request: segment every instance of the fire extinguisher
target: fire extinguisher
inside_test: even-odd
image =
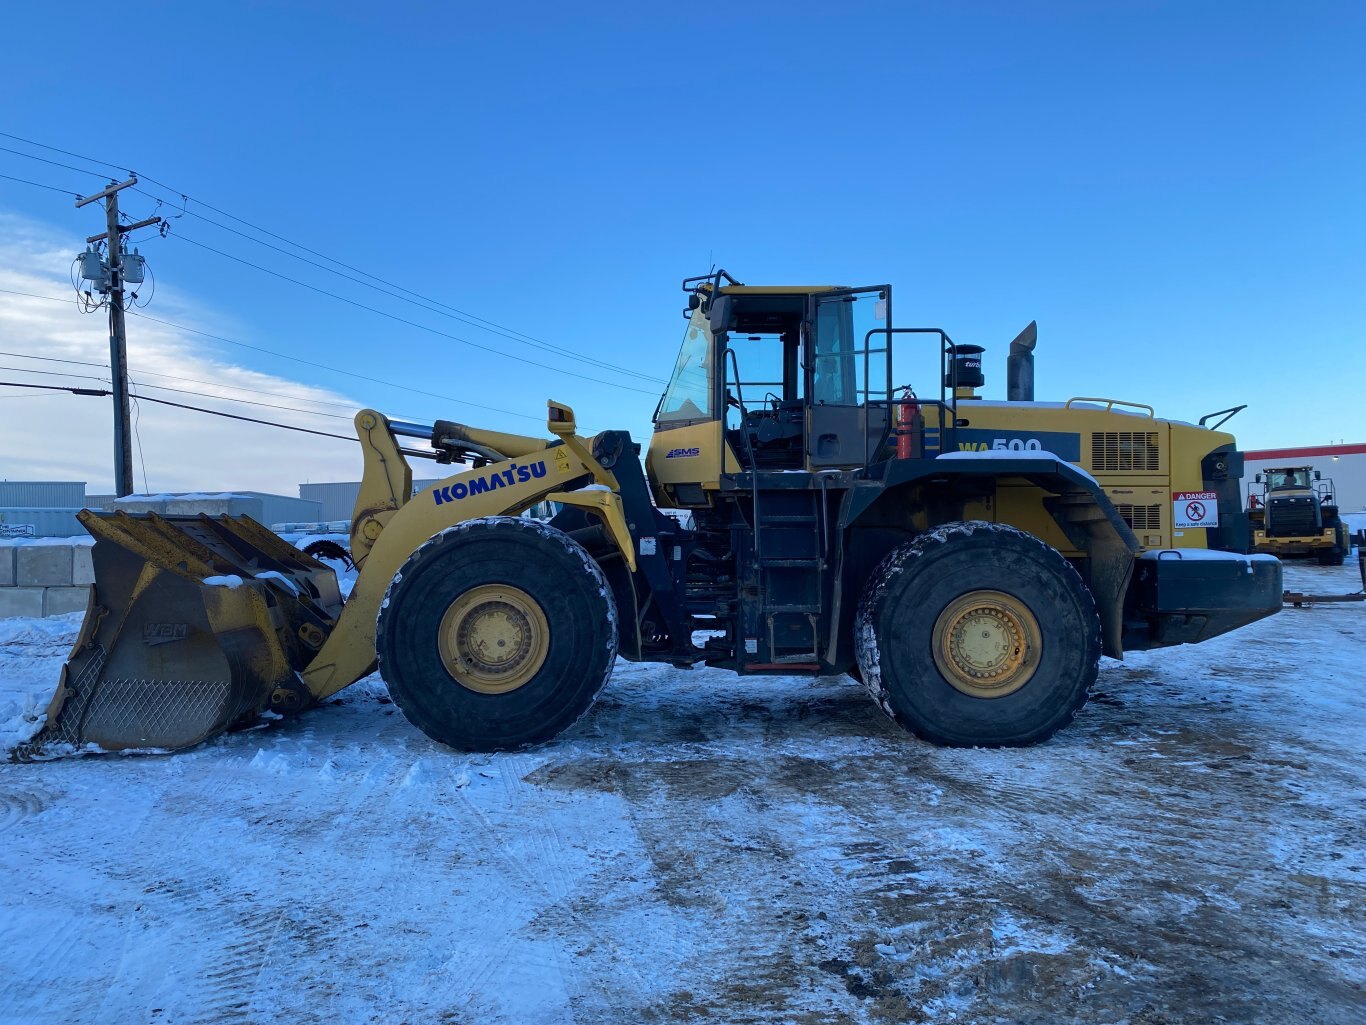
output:
[[[896,455],[898,459],[909,459],[915,457],[915,444],[916,420],[919,416],[920,410],[918,399],[910,385],[903,387],[898,403]]]

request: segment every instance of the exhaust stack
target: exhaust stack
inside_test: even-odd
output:
[[[1007,400],[1012,401],[1034,401],[1034,362],[1033,351],[1037,343],[1037,321],[1031,321],[1010,344],[1007,365]]]

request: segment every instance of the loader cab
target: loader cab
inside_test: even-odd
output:
[[[688,321],[674,370],[656,414],[648,466],[660,500],[687,505],[707,503],[706,491],[718,489],[722,476],[753,471],[810,471],[863,466],[872,461],[886,439],[890,402],[890,286],[844,289],[832,286],[748,287],[720,275],[684,282],[689,295]]]

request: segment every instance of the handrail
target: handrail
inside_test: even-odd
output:
[[[761,558],[761,535],[759,513],[758,467],[749,433],[744,427],[748,412],[743,399],[742,383],[739,378],[738,360],[733,348],[727,346],[725,353],[735,374],[734,384],[736,391],[736,399],[741,413],[741,432],[749,462],[749,470],[751,483],[752,511],[754,522],[754,549],[756,561]],[[724,473],[724,448],[723,444],[722,461]],[[722,410],[724,440],[724,418],[726,413]],[[737,581],[741,578],[737,573]]]
[[[1223,417],[1209,429],[1216,430],[1235,415],[1247,407],[1247,404],[1243,404],[1214,412],[1200,418],[1198,422],[1199,426],[1204,427],[1207,421],[1215,417],[1223,415]]]
[[[1105,404],[1106,412],[1110,411],[1116,406],[1121,406],[1146,410],[1150,419],[1155,419],[1155,411],[1153,407],[1147,404],[1122,400],[1093,397],[1074,397],[1067,400],[1064,409],[1071,409],[1074,402],[1083,402]]]

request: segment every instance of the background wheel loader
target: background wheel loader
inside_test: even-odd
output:
[[[1253,536],[1253,551],[1283,558],[1313,557],[1323,566],[1342,566],[1353,542],[1347,524],[1340,517],[1332,481],[1322,479],[1321,473],[1308,466],[1273,468],[1257,475],[1248,495],[1248,513]]]
[[[549,403],[549,441],[446,423],[410,424],[364,409],[355,419],[365,470],[350,533],[358,580],[344,603],[332,572],[247,519],[81,514],[93,536],[96,580],[88,613],[41,732],[24,756],[72,749],[183,748],[267,710],[295,713],[378,669],[403,714],[435,740],[472,751],[512,748],[548,740],[585,713],[618,658],[688,667],[701,663],[743,674],[853,674],[902,726],[939,745],[1023,745],[1049,738],[1084,704],[1101,655],[1207,639],[1278,611],[1282,592],[1279,562],[1251,555],[1238,485],[1243,461],[1230,434],[1156,419],[1151,409],[1105,400],[1033,402],[1033,325],[1010,346],[1008,402],[980,400],[981,347],[956,345],[939,329],[893,327],[891,287],[747,287],[721,272],[684,281],[686,330],[642,469],[638,446],[621,430],[581,438],[569,407]],[[939,398],[919,398],[895,368],[894,349],[929,355]],[[409,456],[465,464],[463,471],[412,495]],[[548,524],[516,515],[547,499],[561,509]]]

